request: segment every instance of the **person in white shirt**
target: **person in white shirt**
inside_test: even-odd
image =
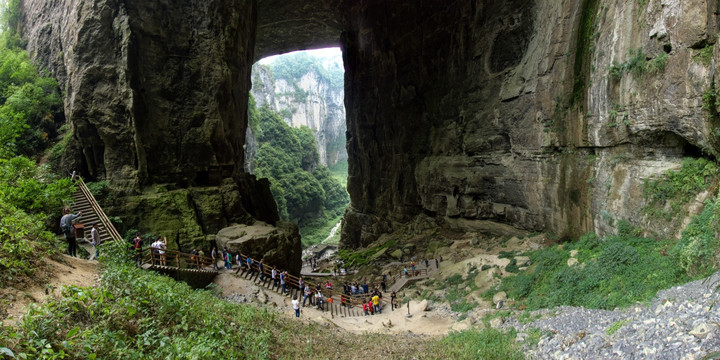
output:
[[[296,294],[293,298],[292,302],[292,306],[295,312],[296,317],[300,318],[300,306],[299,301],[297,296]]]

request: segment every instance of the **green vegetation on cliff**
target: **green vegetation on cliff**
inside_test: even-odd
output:
[[[324,230],[343,213],[349,201],[349,197],[344,187],[332,175],[326,166],[318,166],[318,152],[312,131],[306,127],[294,128],[287,125],[278,114],[265,107],[250,110],[250,124],[257,124],[256,136],[259,144],[256,159],[256,175],[261,178],[267,177],[271,183],[271,190],[276,201],[281,218],[298,223],[305,246],[321,241],[327,234]]]
[[[717,230],[720,225],[720,199],[716,197],[707,201],[701,213],[693,217],[691,223],[682,231],[680,239],[658,240],[642,236],[643,230],[632,226],[626,221],[618,222],[618,234],[601,238],[593,234],[587,234],[576,241],[528,253],[533,263],[529,268],[503,280],[501,284],[485,294],[491,296],[499,291],[503,291],[526,305],[528,309],[547,308],[562,305],[584,306],[592,308],[611,309],[630,305],[636,302],[650,300],[658,291],[690,280],[707,276],[718,267],[720,250],[717,240]],[[685,158],[680,169],[668,171],[662,176],[645,182],[646,212],[650,218],[672,219],[695,199],[696,194],[706,190],[717,192],[720,170],[715,162],[706,159]]]
[[[276,79],[285,79],[290,83],[296,85],[299,80],[306,74],[313,72],[319,75],[321,79],[328,81],[334,87],[342,87],[344,84],[344,70],[331,68],[329,70],[322,66],[318,59],[304,52],[297,52],[279,57],[272,63],[271,67],[273,74]],[[296,86],[296,90],[300,90]]]
[[[36,67],[32,65],[26,51],[18,46],[22,42],[7,33],[7,27],[11,26],[9,16],[16,20],[11,12],[3,12],[3,25],[6,32],[0,35],[0,245],[0,287],[20,281],[23,276],[32,276],[44,255],[54,251],[54,236],[46,229],[57,224],[62,206],[70,197],[73,187],[69,179],[59,179],[48,166],[38,166],[35,161],[23,155],[35,156],[49,145],[55,130],[54,114],[59,110],[61,104],[57,91],[57,82],[52,78],[40,76]],[[13,1],[10,5],[17,11],[17,2]]]

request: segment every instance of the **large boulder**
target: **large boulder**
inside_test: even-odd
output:
[[[264,263],[270,266],[276,266],[280,269],[284,269],[293,274],[299,274],[302,265],[301,256],[302,251],[300,235],[296,225],[285,221],[278,221],[275,226],[259,221],[249,225],[242,224],[230,226],[222,229],[217,233],[216,242],[219,248],[227,247],[231,253],[240,253],[251,257],[257,260],[264,259]]]

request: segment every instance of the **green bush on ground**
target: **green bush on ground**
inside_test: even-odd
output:
[[[501,285],[491,290],[487,295],[491,296],[497,291],[506,291],[508,296],[521,300],[530,310],[566,305],[605,309],[627,306],[638,301],[646,301],[652,298],[658,290],[673,286],[689,279],[685,273],[672,257],[663,255],[669,243],[646,238],[635,237],[629,234],[622,234],[601,239],[593,234],[587,234],[575,243],[568,243],[562,248],[557,246],[532,252],[530,256],[534,265],[529,269],[515,276],[504,279]],[[578,259],[583,265],[567,266],[570,250],[578,250]]]

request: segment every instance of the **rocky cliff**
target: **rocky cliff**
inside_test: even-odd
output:
[[[313,131],[317,144],[320,163],[327,166],[332,166],[343,160],[347,160],[347,152],[345,148],[346,116],[344,104],[344,94],[342,86],[336,86],[312,68],[308,68],[308,72],[304,73],[298,82],[291,79],[280,77],[273,73],[270,66],[257,63],[252,67],[251,77],[252,81],[251,92],[259,107],[268,104],[272,110],[282,115],[287,124],[294,127],[306,126]]]
[[[679,229],[651,221],[641,210],[646,201],[642,192],[642,180],[679,166],[682,156],[714,156],[718,150],[712,140],[713,119],[703,108],[702,94],[712,87],[715,52],[710,48],[705,63],[698,58],[717,40],[716,1],[619,1],[611,4],[590,0],[549,2],[531,1],[455,1],[418,7],[409,2],[376,3],[372,1],[348,2],[344,10],[347,30],[343,33],[350,162],[348,187],[352,201],[342,230],[345,246],[362,246],[421,212],[472,231],[482,221],[507,223],[519,228],[572,236],[591,231],[602,233],[614,232],[616,221],[623,219],[661,235],[674,235]],[[645,70],[633,71],[633,61]]]
[[[623,219],[661,235],[675,235],[679,228],[652,221],[643,212],[642,180],[679,166],[682,156],[716,157],[719,148],[714,133],[718,120],[715,78],[718,0],[620,0],[610,3],[593,0],[574,1],[480,0],[378,2],[373,0],[289,2],[279,0],[146,2],[60,0],[23,2],[29,49],[34,58],[58,75],[65,86],[65,110],[75,129],[76,144],[68,154],[86,173],[121,183],[204,182],[241,172],[251,63],[260,57],[299,49],[326,46],[338,40],[343,50],[351,206],[345,216],[342,245],[352,247],[364,245],[420,215],[468,230],[482,228],[485,222],[509,224],[518,229],[547,231],[570,237],[591,230],[602,234],[615,231],[616,222]],[[711,194],[697,194],[698,205],[687,206],[678,217],[686,218],[702,206],[702,199]]]

